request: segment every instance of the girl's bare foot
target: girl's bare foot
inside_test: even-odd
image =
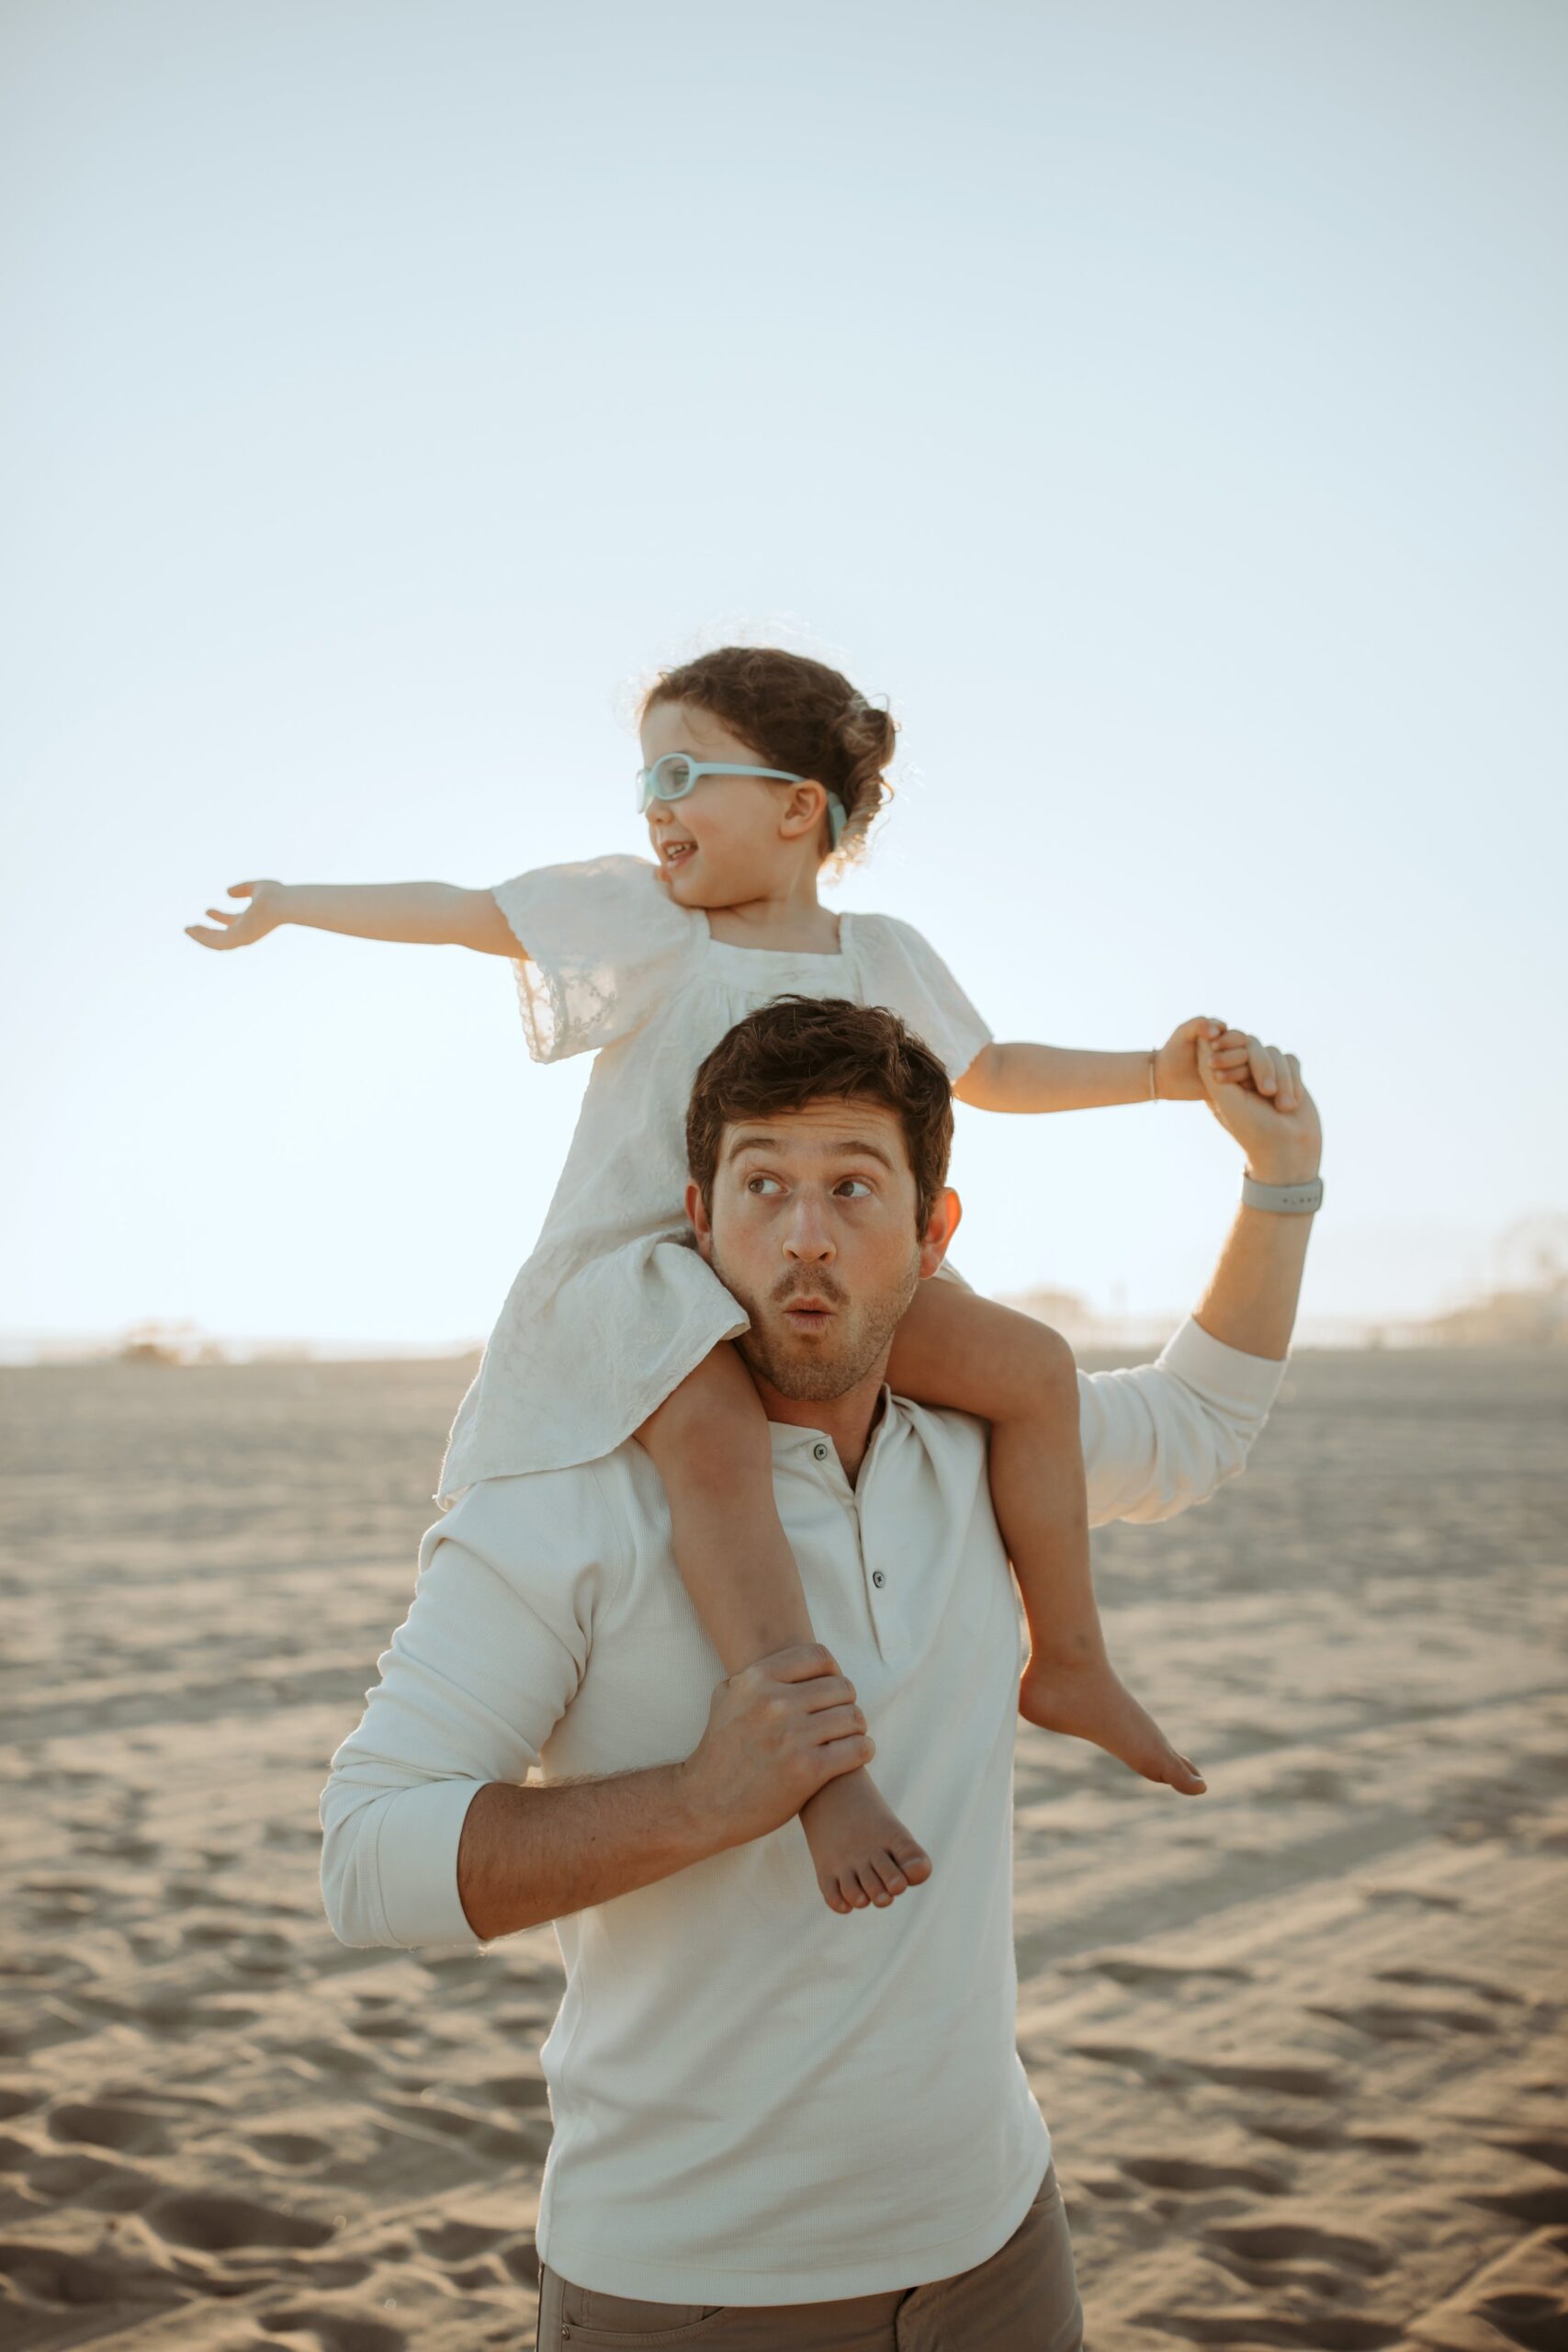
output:
[[[863,1767],[828,1781],[804,1806],[800,1815],[824,1899],[831,1909],[843,1915],[871,1905],[886,1908],[897,1895],[931,1876],[931,1860],[886,1804]]]
[[[1079,1737],[1101,1747],[1146,1779],[1168,1785],[1186,1796],[1204,1793],[1207,1782],[1191,1760],[1175,1750],[1150,1715],[1122,1685],[1107,1659],[1102,1657],[1074,1665],[1057,1657],[1031,1659],[1021,1682],[1020,1711],[1027,1720],[1048,1730]]]

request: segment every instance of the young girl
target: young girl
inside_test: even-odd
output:
[[[1200,1094],[1195,1042],[1208,1034],[1226,1078],[1247,1077],[1247,1040],[1206,1020],[1186,1021],[1159,1049],[1106,1053],[998,1043],[923,937],[894,917],[830,913],[817,896],[821,869],[855,855],[884,797],[896,726],[827,665],[777,650],[726,647],[662,674],[644,699],[638,797],[657,863],[619,855],[527,873],[491,892],[425,883],[340,888],[243,882],[229,891],[249,904],[188,931],[203,945],[232,949],[289,922],[382,940],[457,944],[513,960],[530,1055],[541,1063],[598,1049],[576,1133],[536,1250],[518,1275],[454,1426],[438,1493],[444,1505],[479,1478],[569,1466],[606,1454],[635,1433],[666,1485],[679,1571],[727,1673],[813,1636],[797,1569],[774,1507],[767,1421],[734,1341],[749,1320],[693,1246],[683,1214],[685,1105],[697,1066],[724,1033],[761,1001],[788,991],[890,1006],[941,1056],[961,1102],[996,1112],[1047,1112]],[[977,1295],[946,1267],[919,1290],[896,1335],[887,1377],[895,1392],[987,1420],[991,1496],[1023,1599],[1031,1646],[1019,1704],[1029,1721],[1098,1743],[1147,1778],[1195,1795],[1205,1784],[1114,1675],[1101,1635],[1090,1577],[1076,1372],[1066,1343],[1043,1324]],[[931,1861],[862,1769],[828,1782],[801,1813],[824,1898],[837,1911],[885,1905],[930,1874]]]

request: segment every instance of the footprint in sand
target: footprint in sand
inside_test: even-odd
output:
[[[159,2192],[163,2184],[155,2178],[115,2161],[82,2151],[74,2154],[39,2157],[28,2167],[28,2187],[31,2195],[51,2205],[76,2204],[116,2212],[137,2211]]]
[[[1462,1897],[1422,1889],[1395,1886],[1368,1886],[1359,1890],[1363,1899],[1371,1903],[1409,1905],[1449,1912],[1459,1912],[1468,1907]]]
[[[1476,2315],[1512,2343],[1524,2348],[1524,2352],[1568,2352],[1568,2304],[1554,2295],[1526,2292],[1497,2294],[1482,2300],[1476,2307]]]
[[[422,2248],[445,2267],[468,2262],[494,2248],[506,2234],[504,2228],[469,2223],[454,2219],[417,2229],[415,2234]]]
[[[313,2336],[321,2352],[400,2352],[409,2340],[402,2331],[382,2321],[347,2310],[303,2306],[270,2311],[260,2315],[269,2336],[306,2335]]]
[[[1305,2099],[1330,2099],[1339,2095],[1339,2079],[1326,2069],[1313,2066],[1179,2060],[1133,2045],[1079,2041],[1069,2046],[1072,2053],[1130,2070],[1156,2087],[1169,2087],[1199,2077],[1240,2089],[1266,2091]]]
[[[1348,2025],[1370,2038],[1384,2041],[1430,2041],[1452,2032],[1488,2036],[1500,2030],[1494,2018],[1474,2010],[1408,2006],[1392,2003],[1368,2003],[1350,2007],[1308,2004],[1309,2013]]]
[[[54,2139],[112,2149],[123,2153],[162,2153],[172,2144],[164,2123],[158,2116],[136,2105],[102,2101],[65,2104],[56,2108],[49,2117],[48,2129]]]
[[[1521,2154],[1560,2172],[1568,2173],[1568,2138],[1508,2136],[1493,2141],[1493,2144]]]
[[[1206,2163],[1183,2157],[1147,2156],[1119,2159],[1121,2171],[1145,2187],[1195,2195],[1232,2188],[1243,2188],[1260,2195],[1274,2196],[1287,2193],[1292,2184],[1287,2177],[1273,2169],[1239,2164]]]
[[[1466,2199],[1468,2202],[1521,2222],[1534,2230],[1568,2223],[1568,2182],[1551,2182],[1496,2194],[1478,2194]]]
[[[0,2243],[0,2276],[11,2281],[22,2293],[43,2302],[68,2307],[130,2301],[142,2282],[132,2285],[124,2267],[42,2245],[13,2241]],[[172,2300],[166,2294],[155,2296],[158,2301]]]
[[[1269,2220],[1209,2224],[1204,2233],[1212,2242],[1246,2259],[1265,2264],[1283,2263],[1305,2257],[1371,2275],[1388,2270],[1393,2258],[1373,2241],[1348,2231],[1325,2229],[1310,2223]]]
[[[319,2248],[334,2235],[333,2224],[272,2210],[243,2199],[214,2194],[191,2193],[165,2197],[151,2209],[146,2218],[165,2242],[205,2252],[225,2252],[250,2246]]]
[[[1270,2064],[1259,2065],[1236,2063],[1195,2063],[1195,2071],[1208,2079],[1231,2087],[1275,2093],[1290,2098],[1329,2100],[1341,2096],[1340,2079],[1329,2070],[1314,2066]]]
[[[294,2167],[308,2166],[326,2157],[333,2153],[328,2143],[308,2134],[286,2132],[263,2132],[251,2134],[249,2145],[267,2161]]]
[[[1195,2312],[1151,2311],[1136,2313],[1134,2324],[1158,2329],[1201,2345],[1247,2346],[1248,2352],[1258,2346],[1300,2346],[1303,2352],[1372,2352],[1403,2340],[1404,2330],[1395,2324],[1350,2312],[1337,2312],[1286,2317],[1276,2311],[1248,2310]]]
[[[1510,1989],[1470,1977],[1418,1967],[1386,1968],[1374,1972],[1377,1981],[1404,1985],[1466,1992],[1495,2004],[1524,2006],[1523,1996]]]
[[[1251,1982],[1253,1972],[1240,1965],[1181,1963],[1112,1955],[1091,1959],[1083,1964],[1087,1971],[1106,1975],[1121,1985],[1134,1987],[1147,1984],[1172,1984],[1184,1979],[1217,1979],[1234,1982]]]

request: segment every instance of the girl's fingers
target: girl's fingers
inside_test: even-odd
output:
[[[246,880],[228,887],[228,896],[249,898],[254,895],[256,886],[254,880]]]
[[[1265,1049],[1269,1058],[1271,1084],[1269,1090],[1273,1099],[1276,1109],[1284,1112],[1292,1107],[1286,1057],[1278,1047],[1270,1046]]]
[[[1301,1090],[1299,1058],[1292,1054],[1281,1054],[1277,1057],[1280,1066],[1280,1091],[1276,1098],[1276,1107],[1283,1114],[1293,1110],[1300,1099]]]
[[[208,916],[225,927],[239,919],[234,910],[227,910],[217,908],[209,907],[206,910]]]
[[[1272,1049],[1265,1046],[1256,1036],[1249,1035],[1247,1040],[1253,1083],[1258,1092],[1271,1098],[1275,1093],[1277,1082]]]

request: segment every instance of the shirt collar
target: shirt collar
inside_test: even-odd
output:
[[[827,1430],[811,1426],[769,1420],[769,1430],[775,1458],[831,1441]],[[900,1417],[897,1402],[886,1381],[879,1389],[871,1429],[862,1464],[862,1474],[890,1428]]]

